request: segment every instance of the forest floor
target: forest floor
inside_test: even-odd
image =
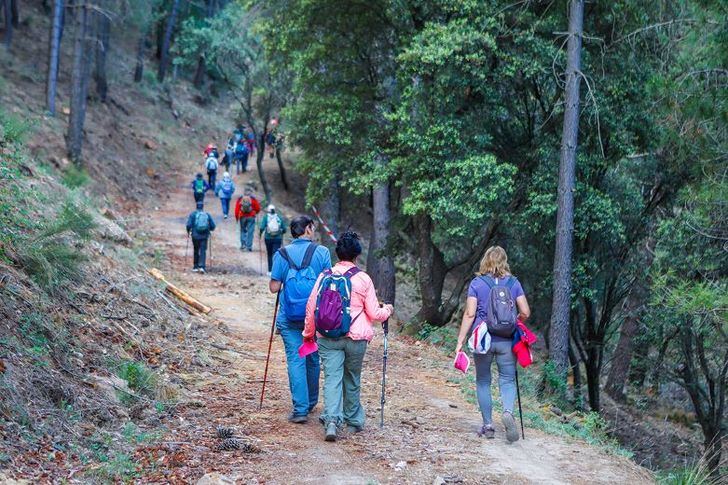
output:
[[[183,393],[176,418],[166,423],[168,431],[160,443],[139,447],[135,456],[144,482],[189,483],[207,474],[218,473],[212,483],[264,483],[652,483],[652,474],[623,457],[615,456],[578,441],[551,436],[534,429],[526,429],[527,439],[508,445],[498,421],[496,440],[482,440],[475,434],[480,425],[478,409],[464,398],[447,357],[428,345],[394,335],[390,337],[384,429],[378,427],[382,354],[381,333],[375,338],[368,350],[362,377],[362,397],[367,413],[368,424],[362,433],[342,436],[336,443],[323,442],[323,430],[317,418],[323,403],[319,404],[305,425],[290,424],[286,419],[291,407],[282,341],[277,336],[273,343],[264,408],[257,411],[275,298],[268,292],[263,257],[259,252],[240,252],[237,225],[233,218],[223,221],[218,199],[209,194],[205,206],[219,224],[212,240],[212,255],[206,275],[191,273],[184,226],[192,201],[185,178],[160,210],[152,213],[149,227],[154,227],[154,241],[163,248],[170,263],[166,277],[214,309],[211,315],[218,325],[211,333],[209,364],[202,373],[182,375]],[[217,426],[234,427],[242,441],[253,446],[245,451],[218,451]],[[239,190],[255,171],[235,177]],[[290,207],[278,207],[286,215],[294,213]]]

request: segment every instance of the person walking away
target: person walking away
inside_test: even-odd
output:
[[[212,154],[205,160],[205,166],[207,171],[208,179],[208,184],[211,189],[214,189],[216,185],[216,176],[218,168],[218,158]]]
[[[205,273],[207,244],[211,232],[215,230],[216,226],[214,221],[211,215],[203,210],[205,204],[201,201],[197,203],[197,209],[188,216],[186,227],[188,237],[191,237],[193,244],[193,272]]]
[[[204,157],[207,158],[211,156],[214,156],[215,158],[219,158],[219,155],[218,150],[216,145],[212,144],[208,144],[206,148],[203,152]]]
[[[365,412],[360,399],[362,365],[367,346],[374,336],[373,323],[387,320],[394,313],[392,304],[379,305],[373,282],[369,275],[357,267],[357,259],[363,250],[357,233],[347,231],[340,236],[336,245],[336,252],[339,262],[330,270],[326,270],[319,276],[307,303],[305,326],[302,336],[304,341],[312,342],[317,334],[319,352],[324,374],[324,410],[320,419],[325,425],[325,441],[336,441],[337,430],[345,424],[354,432],[362,431],[365,423]],[[329,302],[339,302],[332,306],[343,309],[332,314],[325,311]]]
[[[498,371],[500,392],[503,410],[502,419],[508,442],[514,442],[520,439],[513,412],[516,395],[516,357],[512,350],[512,342],[518,319],[524,322],[530,317],[530,308],[521,284],[511,273],[505,250],[497,245],[487,250],[481,261],[479,271],[470,284],[456,349],[456,354],[460,352],[469,332],[477,332],[479,342],[474,342],[474,358],[476,373],[476,391],[483,422],[479,435],[489,439],[495,438],[495,431],[492,420],[491,373],[492,361],[496,361]],[[490,340],[489,348],[487,344],[488,336]]]
[[[221,202],[223,217],[227,220],[229,212],[230,201],[236,189],[233,180],[228,172],[224,172],[222,180],[217,183],[215,191]]]
[[[240,227],[240,250],[243,251],[245,250],[252,251],[253,240],[255,231],[256,216],[260,212],[261,208],[260,203],[254,195],[251,188],[246,186],[244,190],[244,194],[237,199],[235,209],[235,215]]]
[[[255,154],[256,148],[256,142],[255,135],[252,129],[249,129],[246,134],[245,138],[245,142],[248,149],[248,151],[251,156]]]
[[[275,206],[271,204],[267,208],[267,212],[261,219],[259,229],[261,238],[264,238],[266,247],[268,275],[270,276],[272,270],[273,258],[274,254],[280,249],[283,241],[283,237],[287,230],[284,219],[276,212]]]
[[[236,142],[234,137],[230,137],[228,141],[221,164],[225,167],[225,171],[230,172],[230,167],[233,161],[234,155],[234,150]]]
[[[204,180],[202,173],[197,173],[191,184],[195,201],[197,203],[203,202],[205,194],[210,188],[209,184]]]
[[[236,174],[247,171],[248,160],[249,156],[249,151],[247,145],[242,141],[235,144],[233,159],[236,164]]]
[[[305,319],[307,302],[318,276],[322,271],[331,268],[331,258],[327,247],[316,245],[312,241],[315,230],[315,222],[307,216],[298,216],[291,221],[290,228],[294,241],[274,254],[269,290],[274,294],[281,290],[276,326],[282,337],[285,349],[289,382],[293,408],[288,420],[294,423],[306,423],[309,414],[318,403],[320,365],[317,351],[303,358],[298,355],[298,349],[304,341],[302,335]]]

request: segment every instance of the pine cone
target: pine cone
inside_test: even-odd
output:
[[[244,445],[241,441],[235,438],[227,438],[222,441],[218,447],[219,451],[229,451],[238,450]]]
[[[245,443],[242,447],[242,451],[245,453],[261,453],[262,451],[261,449],[254,445],[249,443]]]
[[[218,426],[216,431],[217,433],[217,437],[221,439],[226,439],[231,438],[233,437],[235,433],[235,429],[231,427]]]

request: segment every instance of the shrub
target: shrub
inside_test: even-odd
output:
[[[80,168],[75,165],[70,165],[64,172],[62,176],[62,180],[63,184],[72,189],[78,188],[87,185],[90,181],[90,177],[88,173],[84,168]]]
[[[148,396],[153,396],[156,385],[156,375],[147,367],[143,363],[136,361],[123,361],[118,365],[117,372],[118,377],[127,381],[129,388],[141,394]]]
[[[50,292],[56,291],[64,282],[77,280],[80,276],[80,266],[86,257],[71,244],[74,238],[88,240],[95,224],[90,214],[70,201],[66,201],[52,223],[31,237],[21,237],[16,243],[19,262],[31,278],[40,286]]]

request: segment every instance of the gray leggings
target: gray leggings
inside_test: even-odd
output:
[[[515,374],[516,370],[516,358],[512,350],[512,345],[510,341],[492,342],[489,351],[485,354],[474,354],[476,377],[476,388],[478,401],[484,424],[487,425],[492,423],[491,369],[494,356],[498,367],[499,385],[504,412],[512,413],[516,396]]]

